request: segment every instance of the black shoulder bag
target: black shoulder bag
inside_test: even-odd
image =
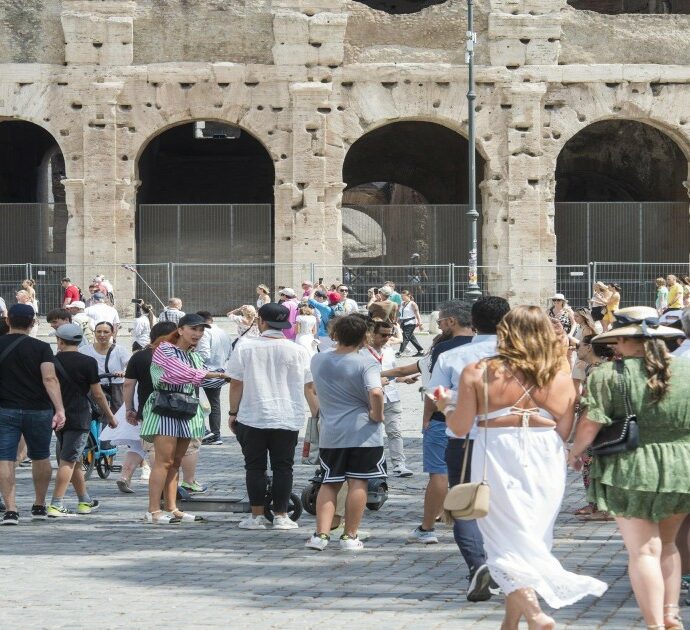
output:
[[[162,389],[157,389],[153,392],[152,407],[152,411],[160,416],[184,420],[190,420],[196,415],[199,404],[199,399],[194,395]],[[198,368],[197,362],[192,358],[193,365]]]
[[[625,415],[621,418],[613,418],[613,424],[602,428],[597,435],[590,448],[593,455],[604,456],[628,452],[636,449],[639,445],[639,429],[636,416],[633,412],[628,390],[624,375],[624,364],[622,360],[615,360],[615,367],[617,374],[619,387],[623,397],[625,408]]]

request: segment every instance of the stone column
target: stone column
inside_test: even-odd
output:
[[[342,191],[342,158],[328,138],[335,126],[330,118],[337,115],[329,102],[332,90],[332,72],[344,63],[344,40],[347,16],[340,0],[273,0],[274,36],[273,57],[276,66],[299,66],[303,74],[306,67],[306,81],[290,83],[292,119],[292,144],[289,164],[285,166],[281,178],[283,183],[277,186],[275,200],[275,261],[292,263],[290,267],[279,267],[276,272],[276,285],[294,286],[311,273],[311,262],[318,267],[329,266],[314,275],[341,276],[342,252],[342,224],[340,210]]]

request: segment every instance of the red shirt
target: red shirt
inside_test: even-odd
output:
[[[63,304],[69,297],[70,303],[81,300],[80,299],[79,291],[77,286],[70,284],[65,290]]]

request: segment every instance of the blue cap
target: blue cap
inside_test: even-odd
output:
[[[11,306],[8,311],[8,316],[10,317],[17,316],[15,317],[34,318],[35,314],[34,308],[28,304],[22,304],[18,303]]]

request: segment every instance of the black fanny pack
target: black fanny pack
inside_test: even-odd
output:
[[[153,395],[152,406],[153,412],[161,416],[169,417],[182,420],[189,420],[195,416],[198,409],[199,401],[196,396],[183,393],[164,390],[156,390]]]

